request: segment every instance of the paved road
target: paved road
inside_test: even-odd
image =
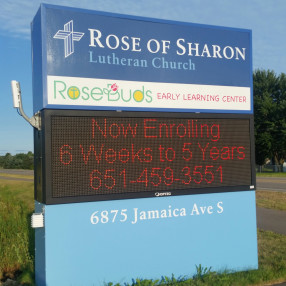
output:
[[[0,169],[0,179],[6,180],[23,181],[28,181],[32,182],[35,180],[32,178],[21,178],[5,176],[5,174],[21,175],[32,176],[34,175],[34,171],[32,170],[27,170],[9,169]]]
[[[258,228],[265,230],[269,230],[278,233],[286,235],[286,211],[282,211],[263,208],[257,208],[257,224]],[[257,177],[257,190],[262,191],[271,191],[286,192],[286,177],[280,178],[282,177]]]
[[[257,224],[258,228],[265,230],[269,230],[278,233],[286,235],[286,211],[282,211],[263,208],[257,208]],[[271,191],[286,192],[286,177],[283,178],[279,177],[257,177],[257,190],[262,191]]]
[[[286,192],[286,177],[257,177],[256,182],[257,180],[257,190],[273,191]]]
[[[15,178],[6,176],[2,176],[0,173],[0,179],[5,180],[21,181],[32,182],[34,181],[34,179],[24,178]]]
[[[34,170],[30,170],[14,169],[0,169],[0,175],[4,173],[6,174],[10,174],[25,175],[34,175]]]
[[[286,235],[286,211],[282,211],[269,209],[258,207],[257,208],[257,226],[259,229],[268,230],[281,234]]]

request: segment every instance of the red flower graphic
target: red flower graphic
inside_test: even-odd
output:
[[[115,83],[111,85],[111,89],[114,91],[117,91],[118,87],[116,83]]]

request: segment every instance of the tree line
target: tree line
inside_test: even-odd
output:
[[[256,70],[253,74],[254,113],[255,143],[256,163],[259,165],[264,165],[267,159],[273,160],[271,164],[282,165],[286,157],[286,75],[283,73],[276,75],[274,71]]]
[[[9,169],[34,169],[34,157],[32,152],[28,152],[27,154],[21,153],[14,155],[9,154],[11,153],[6,153],[6,155],[2,156],[0,156],[0,168]]]
[[[253,74],[254,115],[255,151],[256,164],[261,165],[265,164],[267,159],[272,160],[272,163],[278,165],[283,164],[286,157],[286,75],[283,73],[276,75],[274,71],[267,70],[256,70]],[[33,169],[33,152],[29,152],[26,154],[21,153],[13,156],[9,152],[4,156],[0,156],[0,168],[25,169]]]

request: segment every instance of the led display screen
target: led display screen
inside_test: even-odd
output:
[[[71,111],[65,117],[57,112],[46,117],[45,143],[50,151],[50,158],[45,160],[46,168],[49,173],[47,187],[50,196],[55,199],[81,197],[85,200],[97,200],[117,198],[140,197],[216,192],[226,189],[231,191],[234,186],[252,186],[250,118],[237,118],[188,114],[174,114],[159,117],[158,113],[137,116],[133,113],[120,113],[112,112],[90,113],[86,116],[73,115]]]

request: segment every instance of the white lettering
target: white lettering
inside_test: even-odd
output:
[[[205,53],[207,54],[207,57],[211,57],[207,44],[205,44],[201,55],[203,58]]]
[[[188,55],[193,56],[192,51],[193,51],[197,52],[195,54],[195,56],[200,56],[199,53],[199,43],[195,43],[195,47],[192,47],[192,44],[194,43],[188,43],[189,51]]]
[[[245,54],[246,48],[242,48],[242,52],[238,47],[235,47],[236,54],[236,58],[234,59],[239,60],[239,56],[237,55],[241,55],[240,56],[244,61],[245,59]]]
[[[88,29],[90,32],[90,42],[89,46],[92,47],[96,47],[105,48],[104,43],[105,41],[105,45],[110,49],[114,50],[120,48],[125,51],[130,50],[135,52],[139,52],[141,51],[140,44],[140,40],[142,39],[135,37],[131,37],[131,46],[130,43],[130,39],[127,35],[123,36],[120,39],[117,35],[111,34],[107,35],[104,41],[104,38],[100,30],[94,29]],[[165,44],[165,51],[168,47],[167,43]]]
[[[152,39],[148,41],[147,44],[147,48],[149,52],[154,53],[158,53],[160,49],[160,45],[159,41],[156,40],[156,39]],[[151,47],[151,43],[154,42],[155,44],[155,50],[152,50]]]
[[[176,43],[178,47],[179,48],[183,51],[181,52],[178,51],[178,49],[176,53],[179,55],[184,55],[186,53],[186,49],[181,43],[181,42],[185,42],[185,40],[183,39],[178,39]]]
[[[109,35],[108,35],[106,39],[106,43],[109,48],[112,49],[117,49],[119,46],[119,40],[117,36],[115,35],[111,35],[113,34]],[[113,47],[110,43],[110,39],[112,38],[115,40],[113,41],[115,44]]]
[[[246,60],[246,48],[227,46],[212,45],[188,42],[182,38],[176,39],[176,54],[180,56],[185,55],[188,51],[188,56],[226,59],[229,60],[233,59],[238,60]],[[90,41],[89,46],[91,47],[108,48],[112,50],[120,49],[124,51],[138,52],[142,51],[140,44],[141,38],[136,37],[132,37],[125,35],[119,38],[117,35],[113,34],[104,35],[99,29],[88,29],[90,32]],[[171,48],[171,40],[158,40],[153,38],[148,40],[146,47],[149,52],[153,54],[161,53],[162,54],[168,54],[168,52]],[[188,66],[188,62],[166,62],[166,65],[158,63],[159,58],[155,58],[153,61],[153,66],[157,68],[183,69],[186,70],[195,70],[193,63]]]
[[[133,38],[131,38],[132,40],[132,51],[140,52],[141,51],[140,44],[140,38],[131,37]]]
[[[226,46],[225,48],[224,46],[223,53],[224,57],[227,59],[232,59],[234,55],[234,51],[232,47],[228,46]],[[229,55],[227,55],[227,50],[230,51]]]
[[[128,42],[129,38],[128,36],[123,36],[122,39],[122,44],[125,45],[120,48],[125,51],[129,50],[130,46]]]
[[[100,39],[102,35],[100,31],[95,29],[89,29],[90,33],[90,45],[88,46],[95,47],[96,47],[95,42],[95,40],[97,44],[100,48],[104,48],[104,47],[100,40],[98,39]],[[94,34],[97,33],[97,35]]]
[[[166,49],[170,49],[170,41],[163,40],[162,42],[163,46],[162,44],[163,48],[163,52],[161,53],[166,54],[167,54],[167,53]]]
[[[216,58],[218,57],[221,58],[223,57],[220,55],[220,50],[221,50],[220,46],[216,45],[212,45],[213,49],[213,57]]]
[[[193,214],[199,215],[199,213],[198,208],[196,204],[194,204],[192,210],[191,215],[195,215]]]
[[[223,202],[219,202],[218,201],[217,206],[219,210],[218,209],[217,213],[221,214],[224,210],[222,206]]]

